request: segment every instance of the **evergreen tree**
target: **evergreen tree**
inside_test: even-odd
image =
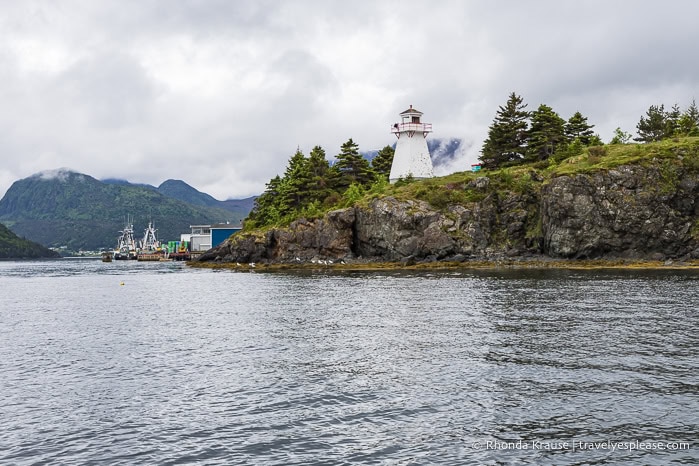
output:
[[[353,183],[368,186],[374,179],[375,173],[370,166],[368,161],[359,153],[358,146],[351,138],[341,146],[341,152],[336,156],[337,160],[335,167],[339,176],[338,183],[338,187],[343,190]]]
[[[308,170],[307,161],[303,153],[298,148],[296,152],[289,160],[283,179],[284,183],[281,185],[280,192],[284,205],[289,209],[297,209],[303,206],[307,200],[307,192],[306,190],[310,180],[310,174]]]
[[[332,192],[332,182],[330,174],[330,167],[324,150],[319,146],[315,146],[311,151],[307,163],[308,183],[305,188],[308,196],[311,201],[316,201],[321,202],[329,196]]]
[[[540,160],[545,160],[554,154],[559,146],[566,144],[565,129],[565,120],[560,117],[552,108],[542,103],[536,111],[532,112],[531,117],[531,126],[528,132],[528,146],[526,159],[531,161]]]
[[[684,135],[689,136],[699,136],[699,112],[695,100],[693,98],[692,102],[688,108],[681,115],[678,122],[679,132]]]
[[[387,181],[389,178],[391,169],[394,155],[395,151],[393,147],[387,145],[379,151],[376,157],[372,161],[372,167],[377,174],[383,176]]]
[[[525,111],[526,105],[521,97],[512,92],[504,106],[500,106],[496,114],[495,119],[489,128],[488,137],[484,142],[481,152],[480,160],[484,168],[495,168],[511,162],[520,161],[524,156],[526,149],[529,112]]]
[[[566,123],[564,129],[565,135],[569,142],[571,142],[578,138],[583,145],[590,146],[594,139],[594,134],[592,129],[595,126],[588,124],[587,118],[583,116],[580,112],[576,112]]]
[[[253,228],[277,222],[281,217],[281,212],[287,209],[283,203],[280,194],[283,182],[278,174],[267,183],[265,191],[255,199],[255,203],[254,207],[248,216],[245,222],[247,227]]]
[[[646,116],[642,116],[637,126],[638,137],[633,139],[640,142],[648,142],[659,141],[665,137],[667,129],[666,114],[663,104],[659,105],[660,106],[651,105],[647,111]]]
[[[680,128],[679,121],[682,114],[678,105],[679,104],[675,104],[670,111],[666,113],[665,118],[665,132],[664,137],[672,137],[678,135],[680,132]]]
[[[588,146],[600,146],[604,145],[604,143],[601,138],[598,134],[595,134],[590,137],[589,141]]]

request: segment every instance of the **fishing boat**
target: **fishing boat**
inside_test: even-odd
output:
[[[117,241],[117,246],[112,257],[116,260],[132,260],[137,259],[137,251],[136,242],[133,235],[133,224],[127,219],[124,229],[120,232],[121,234]]]
[[[140,244],[140,248],[137,253],[137,261],[159,261],[164,258],[165,252],[161,247],[161,245],[156,236],[156,230],[151,220],[145,231],[144,236]]]

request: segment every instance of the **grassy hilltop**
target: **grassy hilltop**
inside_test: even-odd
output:
[[[337,198],[333,203],[308,209],[291,216],[284,216],[262,228],[248,228],[244,231],[264,231],[270,228],[288,226],[292,221],[302,218],[309,220],[322,217],[330,211],[355,205],[362,206],[377,198],[390,197],[403,201],[412,200],[425,201],[435,208],[443,209],[453,204],[467,204],[480,201],[493,193],[509,192],[523,194],[538,192],[549,180],[561,176],[572,176],[610,170],[625,165],[638,165],[648,167],[656,167],[660,170],[661,182],[657,187],[660,192],[667,194],[676,190],[681,173],[699,173],[699,137],[684,137],[642,144],[611,144],[581,148],[578,154],[495,169],[485,169],[477,172],[465,171],[426,180],[404,180],[392,185],[387,182],[376,182],[367,189],[351,186],[341,198]],[[476,181],[487,177],[487,186]]]
[[[507,191],[523,193],[539,189],[551,179],[564,175],[571,176],[609,170],[625,165],[638,165],[659,168],[662,178],[662,184],[657,188],[664,193],[670,193],[676,190],[680,172],[699,173],[699,137],[684,138],[643,144],[618,144],[588,147],[583,149],[580,154],[559,160],[552,159],[491,170],[484,170],[477,172],[461,172],[428,180],[415,181],[401,186],[387,186],[379,193],[369,193],[364,197],[364,201],[378,195],[392,196],[403,200],[412,199],[423,200],[438,208],[442,208],[452,203],[467,203],[481,200],[491,192],[498,191]],[[487,177],[489,181],[488,190],[478,189],[471,183],[481,177]]]
[[[555,158],[476,172],[461,172],[425,180],[404,180],[392,185],[377,180],[367,188],[351,187],[333,204],[281,217],[274,223],[245,230],[202,257],[202,261],[288,265],[352,263],[360,261],[412,264],[511,261],[547,261],[551,259],[578,259],[614,261],[677,261],[693,264],[699,257],[699,154],[699,137],[685,137],[644,144],[620,144],[592,146]]]

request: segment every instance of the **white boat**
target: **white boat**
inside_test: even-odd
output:
[[[113,256],[114,260],[128,260],[137,259],[137,252],[136,242],[133,235],[133,225],[128,219],[117,241],[117,245]]]
[[[137,259],[140,261],[158,261],[165,257],[165,252],[161,247],[161,245],[156,236],[156,230],[152,222],[149,222],[143,238],[140,243],[140,248],[137,253]]]

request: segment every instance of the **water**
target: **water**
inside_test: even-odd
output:
[[[393,465],[452,464],[698,464],[699,402],[699,271],[516,271],[248,273],[191,269],[179,264],[66,260],[0,263],[0,464],[121,464],[125,465],[180,464],[370,464]],[[585,446],[575,442],[606,442],[610,444]],[[647,448],[632,442],[656,442]]]

